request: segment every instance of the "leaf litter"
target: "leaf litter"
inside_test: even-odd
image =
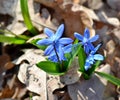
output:
[[[58,25],[62,23],[66,24],[65,25],[65,32],[64,36],[70,37],[74,39],[73,35],[74,31],[82,34],[86,26],[90,29],[91,36],[95,36],[95,33],[100,35],[100,41],[98,41],[103,43],[102,50],[99,51],[106,56],[106,59],[100,67],[104,66],[109,66],[111,71],[110,73],[119,78],[120,78],[120,52],[119,54],[120,48],[120,27],[119,29],[120,23],[120,5],[119,7],[120,1],[118,0],[98,0],[97,5],[95,0],[55,0],[57,1],[51,0],[30,0],[29,4],[30,12],[34,24],[38,29],[41,37],[44,37],[43,32],[44,27],[47,27],[55,31]],[[36,61],[41,60],[45,57],[39,58],[44,55],[37,50],[36,50],[34,46],[28,46],[26,51],[26,46],[2,44],[1,46],[2,48],[0,58],[0,99],[2,100],[6,99],[11,100],[29,100],[31,96],[35,100],[46,100],[48,96],[48,100],[75,100],[78,96],[78,100],[90,100],[87,98],[92,98],[97,95],[94,95],[94,91],[93,87],[87,90],[88,85],[84,84],[87,91],[88,95],[91,90],[93,94],[87,97],[84,96],[85,92],[84,91],[80,92],[81,90],[82,86],[77,88],[81,83],[76,83],[66,86],[60,82],[60,80],[57,76],[55,77],[47,75],[35,66]],[[14,3],[8,0],[2,0],[0,4],[3,4],[2,9],[0,9],[0,24],[0,29],[6,29],[10,30],[16,34],[16,35],[26,33],[27,30],[23,22],[22,15],[21,17],[19,5],[19,0],[13,0]],[[120,93],[117,87],[109,83],[106,85],[102,85],[106,92],[101,92],[102,97],[103,96],[102,100],[115,100],[120,98]],[[76,95],[76,91],[72,92],[74,89],[78,89],[81,97]],[[7,8],[7,4],[9,8],[14,7],[17,8],[12,10]],[[1,19],[5,15],[4,20]],[[102,81],[105,79],[101,79]],[[40,87],[41,84],[41,89]]]

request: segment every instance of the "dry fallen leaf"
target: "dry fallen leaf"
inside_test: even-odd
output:
[[[92,37],[93,35],[94,37],[95,33],[92,27],[93,23],[92,19],[89,17],[87,13],[82,10],[73,10],[74,7],[75,9],[77,4],[63,4],[63,5],[62,7],[56,6],[55,12],[53,16],[61,23],[64,22],[65,26],[65,36],[72,37],[70,38],[74,39],[74,32],[79,32],[77,33],[83,34],[85,27],[88,27],[90,29],[90,33]],[[81,7],[80,5],[77,6]]]
[[[88,2],[87,3],[89,8],[96,10],[100,9],[103,5],[103,4],[102,0],[97,0],[97,2],[94,0],[88,0]]]
[[[59,76],[56,76],[48,75],[47,85],[48,99],[49,100],[57,100],[57,96],[53,94],[53,92],[55,89],[59,89],[59,88],[63,87],[63,83],[62,85],[59,78]]]
[[[107,0],[107,4],[112,8],[116,10],[120,11],[120,0]]]
[[[17,63],[19,63],[23,60],[27,60],[30,64],[26,63],[22,63],[20,66],[19,72],[18,75],[18,79],[23,83],[26,85],[27,89],[40,95],[41,100],[47,100],[46,85],[46,73],[37,67],[35,64],[38,62],[45,60],[45,57],[42,56],[43,52],[44,51],[38,50],[31,49],[31,50],[26,51],[26,53],[18,59]]]
[[[60,80],[62,83],[67,85],[75,83],[79,80],[81,74],[79,73],[78,72],[79,65],[78,62],[78,58],[74,59],[74,60],[71,65],[69,69],[65,74],[65,75],[60,76]]]
[[[0,57],[0,70],[1,68],[0,73],[2,72],[2,69],[6,69],[4,67],[6,63],[10,61],[10,56],[6,54],[2,55]]]
[[[7,98],[11,98],[14,94],[15,90],[14,89],[10,89],[9,86],[6,86],[5,88],[0,91],[0,99]]]
[[[120,20],[119,22],[118,18],[112,17],[108,17],[104,11],[102,11],[97,14],[98,15],[100,20],[105,23],[107,23],[116,27],[120,26]]]
[[[0,0],[0,13],[6,15],[8,14],[9,15],[13,17],[15,16],[15,11],[16,5],[18,0],[1,0],[3,1]]]
[[[22,64],[20,67],[19,73],[18,76],[19,80],[23,83],[26,84],[27,88],[27,89],[40,95],[41,99],[45,99],[46,100],[46,87],[45,89],[46,85],[46,73],[45,72],[41,70],[37,67],[35,65],[31,66],[27,64]]]
[[[71,37],[73,40],[74,38],[74,32],[79,32],[77,33],[83,34],[83,32],[86,26],[87,27],[90,29],[91,35],[91,36],[95,35],[95,33],[92,27],[93,23],[91,18],[88,15],[88,14],[81,10],[77,10],[77,11],[72,10],[73,7],[77,7],[76,6],[74,6],[78,4],[74,4],[66,1],[61,2],[57,1],[56,2],[52,1],[40,0],[34,0],[46,6],[46,8],[48,7],[52,10],[53,10],[54,13],[52,13],[48,12],[50,13],[52,17],[51,16],[51,20],[54,19],[56,19],[59,24],[64,23],[65,25],[65,31],[64,36]],[[80,4],[79,7],[81,7]]]
[[[94,75],[88,80],[81,80],[78,82],[74,84],[68,85],[68,90],[69,94],[72,99],[73,100],[102,100],[105,88],[105,87],[107,84],[107,80],[106,80],[103,78],[95,74],[96,75]],[[100,69],[100,71],[108,73],[110,73],[110,67],[111,66],[108,65],[104,66],[104,67]]]

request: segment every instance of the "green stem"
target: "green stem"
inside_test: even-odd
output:
[[[55,47],[55,44],[54,46],[55,54],[56,54],[58,61],[60,65],[60,71],[62,71],[63,70],[62,63],[59,58],[57,51]]]
[[[27,1],[29,0],[20,0],[21,9],[22,15],[24,19],[24,21],[29,31],[34,35],[38,34],[38,32],[34,26],[33,25],[31,21],[28,9]]]
[[[25,35],[17,35],[10,31],[11,30],[6,29],[4,30],[0,29],[0,32],[3,33],[10,34],[16,37],[24,40],[29,40],[27,39],[31,38]]]

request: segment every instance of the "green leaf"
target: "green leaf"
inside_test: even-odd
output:
[[[0,29],[0,32],[4,34],[10,34],[15,37],[20,38],[26,40],[27,40],[31,37],[24,35],[17,35],[9,30],[4,29],[6,30],[4,30]]]
[[[49,61],[42,61],[36,64],[39,68],[43,70],[47,73],[54,75],[62,75],[66,72],[60,72],[60,68],[59,70],[60,66],[58,63],[56,63]]]
[[[24,19],[24,21],[29,31],[34,35],[38,34],[38,31],[37,30],[33,25],[30,18],[28,7],[27,3],[29,3],[27,1],[29,0],[20,0],[20,3],[22,15]]]
[[[91,76],[90,76],[84,72],[82,72],[82,75],[86,81],[87,80],[90,79]]]
[[[25,44],[26,40],[20,38],[7,36],[3,35],[0,35],[0,42],[4,42],[14,44]]]
[[[86,55],[83,48],[82,47],[81,45],[79,52],[78,53],[78,60],[80,68],[79,71],[84,72],[85,71],[84,64],[85,66]]]
[[[77,44],[79,40],[77,39],[75,39],[74,44]]]
[[[110,82],[118,86],[120,86],[120,79],[117,78],[109,74],[108,74],[101,72],[95,71],[95,73],[102,77],[106,79]]]
[[[25,35],[19,35],[16,37],[26,40],[30,39],[30,37]]]
[[[38,40],[40,40],[40,38],[38,39],[33,39],[30,43],[42,50],[45,50],[47,46],[40,45],[36,44]]]
[[[68,61],[66,60],[67,61],[62,61],[62,71],[66,72],[68,68]]]
[[[66,54],[66,58],[68,59],[68,67],[67,70],[69,68],[72,62],[78,53],[81,47],[81,45],[79,44],[74,44],[72,48],[72,52],[68,54]]]

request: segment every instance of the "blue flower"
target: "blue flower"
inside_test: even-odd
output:
[[[59,60],[61,61],[64,61],[67,60],[64,55],[65,53],[68,53],[71,52],[72,49],[72,44],[70,44],[66,46],[61,49],[58,48],[57,50],[58,55],[56,55],[56,52],[55,51],[52,52],[48,58],[50,60],[54,62],[59,62]],[[61,51],[64,53],[61,53]],[[58,56],[58,57],[57,56]],[[58,59],[59,58],[59,59]]]
[[[70,38],[61,38],[62,35],[64,30],[64,26],[62,23],[58,28],[56,32],[55,31],[55,35],[53,31],[47,28],[44,29],[44,31],[48,37],[48,38],[40,40],[36,43],[39,45],[47,45],[48,46],[45,50],[44,54],[47,55],[49,55],[53,52],[57,53],[57,56],[61,58],[56,58],[60,60],[60,61],[63,60],[64,56],[64,52],[63,52],[62,48],[67,45],[72,43],[74,41]]]
[[[92,50],[88,56],[85,63],[85,68],[86,72],[90,67],[91,69],[91,65],[95,63],[96,60],[103,60],[105,58],[100,54],[95,54],[101,45],[100,43],[99,45]]]
[[[81,41],[80,43],[84,46],[84,49],[87,54],[89,54],[90,51],[94,49],[94,47],[92,43],[93,42],[95,42],[99,37],[99,35],[95,35],[95,36],[90,38],[90,33],[88,28],[86,28],[84,32],[84,36],[83,36],[80,34],[76,32],[75,31],[74,35],[77,39]]]

